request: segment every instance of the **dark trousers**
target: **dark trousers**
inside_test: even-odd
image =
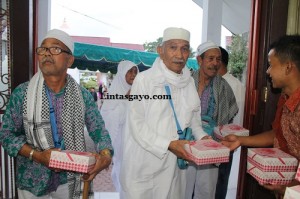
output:
[[[233,156],[233,152],[230,152],[229,158],[229,162],[227,163],[221,163],[219,166],[218,180],[217,183],[216,188],[215,199],[225,199],[226,197],[227,192],[228,184],[229,177],[232,164]]]

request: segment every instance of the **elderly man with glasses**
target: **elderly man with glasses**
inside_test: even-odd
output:
[[[108,167],[111,162],[112,147],[110,138],[98,109],[89,92],[84,88],[77,84],[75,80],[67,74],[67,69],[71,66],[74,61],[74,44],[70,36],[61,30],[54,29],[49,31],[39,47],[35,50],[38,56],[39,66],[40,70],[36,73],[30,81],[20,85],[13,91],[7,108],[3,118],[2,127],[0,131],[0,142],[9,155],[17,158],[16,172],[16,184],[18,188],[18,195],[20,199],[37,198],[79,198],[80,190],[80,174],[49,168],[49,162],[51,151],[58,150],[64,150],[85,151],[84,126],[86,125],[89,135],[93,140],[97,146],[96,161],[95,167],[88,173],[83,175],[83,180],[90,181],[102,170]]]

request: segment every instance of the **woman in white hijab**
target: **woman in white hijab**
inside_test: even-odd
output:
[[[122,157],[122,139],[123,129],[126,117],[127,104],[128,100],[125,99],[125,95],[129,95],[132,83],[135,77],[139,71],[137,66],[133,62],[124,60],[120,62],[118,66],[118,70],[116,75],[112,82],[107,94],[108,98],[105,100],[101,109],[101,114],[105,122],[105,127],[109,132],[114,150],[113,160],[112,177],[113,182],[116,190],[120,192],[121,190],[119,179],[120,168],[120,164]],[[110,98],[115,97],[115,100]]]

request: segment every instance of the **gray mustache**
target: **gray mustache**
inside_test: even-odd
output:
[[[46,62],[54,63],[55,62],[51,59],[49,58],[45,58],[43,59],[42,60],[42,64],[44,64]]]

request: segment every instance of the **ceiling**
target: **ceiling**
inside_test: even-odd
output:
[[[222,24],[225,27],[231,32],[234,34],[243,34],[241,33],[249,32],[250,26],[251,3],[251,0],[223,0]],[[203,0],[193,0],[196,4],[203,8]],[[205,12],[204,9],[203,12]]]

